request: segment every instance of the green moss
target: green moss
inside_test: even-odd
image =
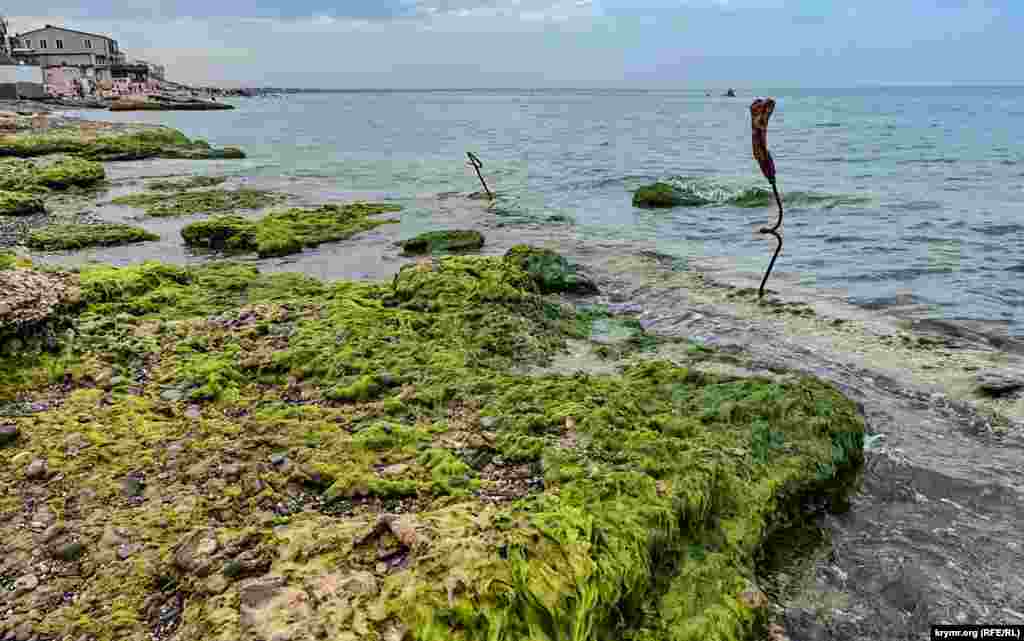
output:
[[[22,133],[0,136],[0,156],[31,157],[60,153],[65,153],[96,161],[137,160],[153,158],[192,159],[215,158],[241,158],[245,155],[235,148],[215,149],[193,143],[179,131],[164,127],[154,127],[126,133],[107,129],[87,131],[76,125],[56,129],[46,133]]]
[[[45,208],[42,199],[32,194],[14,191],[8,191],[0,190],[0,216],[14,216],[27,215],[44,212]]]
[[[429,254],[439,252],[475,251],[484,245],[484,236],[475,230],[444,230],[423,233],[411,239],[400,241],[396,244],[402,247],[405,254]]]
[[[0,161],[0,189],[44,193],[49,190],[64,190],[74,187],[92,187],[104,182],[105,172],[101,164],[77,158],[61,158],[45,164],[36,161],[4,159]]]
[[[148,189],[160,191],[177,191],[198,188],[216,187],[222,184],[226,181],[226,177],[202,176],[194,176],[184,180],[170,180],[152,181],[146,185]]]
[[[669,208],[677,206],[700,206],[709,202],[694,194],[682,191],[667,183],[657,182],[652,184],[641,187],[634,192],[632,203],[635,207],[650,208]]]
[[[305,247],[314,247],[322,243],[346,239],[357,233],[384,224],[398,222],[393,219],[371,219],[370,215],[401,210],[396,206],[385,204],[357,203],[346,205],[327,205],[312,209],[293,208],[285,211],[273,212],[259,219],[252,220],[237,216],[220,216],[190,224],[181,231],[186,245],[244,252],[256,252],[260,257],[279,256],[300,252]]]
[[[144,209],[146,214],[159,217],[178,216],[201,213],[214,213],[227,212],[243,209],[257,209],[264,208],[283,201],[286,197],[272,192],[248,189],[227,190],[219,189],[194,191],[183,191],[171,194],[137,194],[115,198],[112,203]]]
[[[185,268],[149,263],[128,268],[89,266],[79,273],[84,308],[74,324],[75,339],[63,346],[68,395],[41,412],[10,418],[26,436],[19,450],[48,461],[75,498],[75,531],[87,544],[88,580],[71,578],[76,601],[40,605],[45,633],[130,637],[151,633],[144,606],[157,587],[173,583],[190,603],[177,634],[183,638],[229,639],[280,632],[294,638],[380,638],[397,621],[417,640],[737,640],[753,635],[764,618],[738,598],[750,581],[761,546],[775,533],[807,518],[799,508],[804,496],[840,497],[862,458],[863,424],[851,402],[821,380],[722,379],[664,361],[628,362],[618,374],[526,375],[523,365],[548,363],[581,328],[608,311],[587,320],[545,304],[532,277],[511,260],[462,255],[404,268],[390,284],[345,282],[328,285],[293,275],[267,275],[233,262]],[[268,574],[287,585],[243,626],[239,618],[242,566],[266,554]],[[7,448],[0,451],[0,514],[15,514],[26,502],[24,481]],[[103,533],[107,527],[122,527],[145,548],[128,562],[101,562]],[[208,532],[212,579],[174,560],[185,543]],[[19,528],[0,526],[13,558],[29,559],[39,543]],[[154,478],[141,502],[125,500],[120,480],[131,474]],[[13,389],[32,402],[38,382]],[[46,377],[45,364],[37,364],[25,376]],[[305,611],[309,590],[319,606]],[[28,600],[9,606],[23,614]]]
[[[101,183],[105,178],[105,172],[103,166],[97,162],[73,158],[68,158],[48,165],[38,171],[37,180],[40,184],[53,189],[66,189],[73,186],[82,187],[92,186]]]
[[[117,223],[98,223],[96,224],[55,224],[32,230],[27,239],[26,243],[30,248],[47,251],[66,250],[75,250],[93,246],[108,246],[156,240],[160,237],[140,227]]]
[[[582,294],[598,294],[597,287],[589,280],[577,273],[576,269],[562,256],[551,250],[524,245],[516,245],[506,252],[505,260],[511,262],[530,275],[538,285],[542,293],[567,292]]]

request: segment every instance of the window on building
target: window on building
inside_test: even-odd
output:
[[[87,39],[84,39],[84,47],[87,49],[91,49],[92,45],[91,40]]]
[[[25,40],[24,43],[25,48],[30,48],[32,47],[31,40]]]
[[[42,49],[46,49],[47,47],[47,41],[45,40],[40,40],[40,48]]]
[[[56,42],[56,48],[58,49],[62,49],[64,48],[63,43],[64,42],[60,39],[57,39]]]

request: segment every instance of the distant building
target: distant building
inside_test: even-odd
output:
[[[98,83],[113,81],[112,67],[124,63],[124,54],[120,51],[116,40],[107,36],[47,25],[43,28],[15,35],[11,40],[11,54],[16,60],[45,68],[52,67],[77,68],[81,71],[80,75]]]

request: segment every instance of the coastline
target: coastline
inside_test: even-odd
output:
[[[786,287],[783,273],[776,275],[774,304],[760,305],[750,298],[745,277],[711,261],[683,266],[640,248],[560,244],[552,248],[583,267],[603,293],[584,303],[608,306],[612,317],[638,323],[653,337],[682,340],[655,345],[654,355],[718,376],[757,376],[791,382],[793,371],[817,376],[836,385],[849,398],[861,404],[870,432],[863,486],[846,514],[819,517],[819,524],[831,534],[831,556],[801,559],[786,581],[764,576],[761,588],[773,597],[772,619],[785,624],[795,638],[904,638],[911,638],[931,622],[1012,620],[1012,601],[1021,573],[1020,536],[1012,526],[1022,518],[1020,463],[1024,401],[1019,399],[985,400],[973,391],[971,381],[976,372],[993,367],[1020,377],[1024,367],[1012,341],[993,346],[992,341],[960,330],[960,336],[913,331],[889,314],[848,306],[831,293]],[[504,228],[489,224],[484,204],[459,196],[431,201],[431,224],[446,227],[477,227],[488,238],[481,254],[496,260],[517,243],[546,246],[549,234],[542,228]],[[625,349],[620,358],[607,358],[608,345],[618,350],[617,342],[597,334],[582,337],[546,367],[567,373],[580,369],[611,373],[635,357],[650,358]],[[384,226],[346,242],[363,248],[359,262],[373,256],[376,264],[364,278],[384,282],[417,259],[402,257],[392,244],[401,233]],[[696,341],[722,356],[695,363],[687,354]],[[281,261],[271,271],[286,271],[291,263]],[[975,406],[998,413],[990,418],[978,413]],[[210,410],[204,403],[193,403],[201,413]],[[960,568],[965,555],[975,562]],[[992,584],[996,570],[1003,579]],[[778,304],[810,302],[808,306]]]

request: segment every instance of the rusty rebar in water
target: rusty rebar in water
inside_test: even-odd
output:
[[[466,152],[471,162],[469,163],[475,170],[477,175],[488,197],[492,199],[495,197],[488,187],[484,179],[480,170],[482,167],[482,162],[473,152]]]
[[[759,290],[759,298],[763,296],[765,285],[783,245],[782,237],[777,231],[783,221],[783,207],[781,198],[776,185],[776,170],[774,161],[767,147],[767,130],[768,122],[775,108],[775,101],[769,98],[755,100],[750,106],[752,129],[752,144],[753,154],[759,165],[763,174],[771,185],[774,197],[778,207],[778,220],[772,228],[763,227],[759,229],[759,233],[771,234],[777,239],[778,244],[762,280]]]

